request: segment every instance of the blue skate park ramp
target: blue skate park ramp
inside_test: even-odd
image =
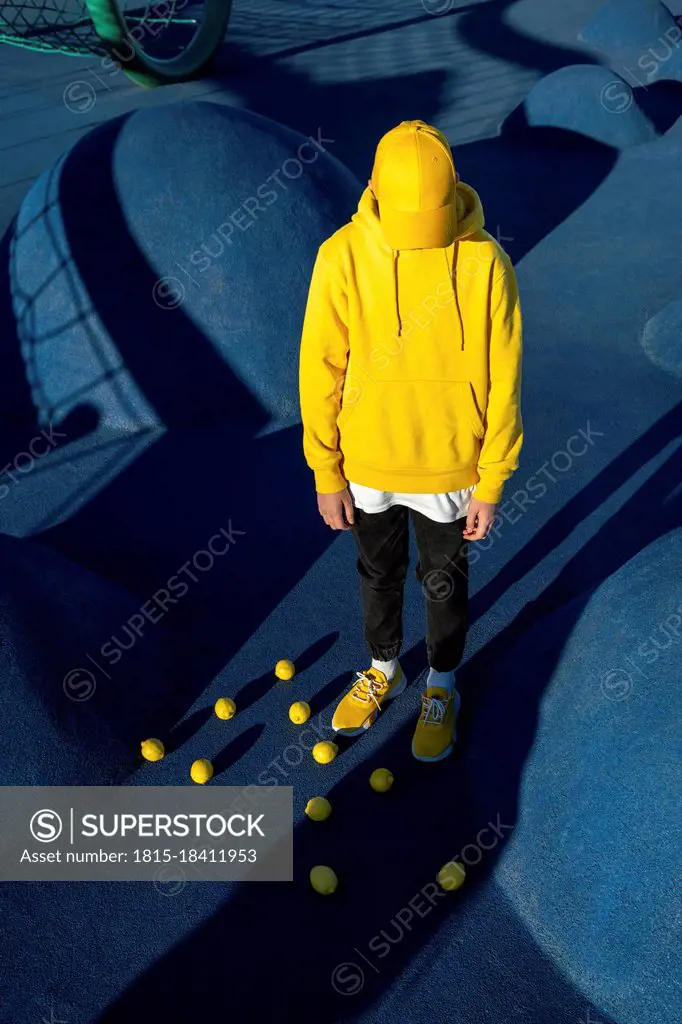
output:
[[[386,0],[234,0],[224,40],[203,73],[146,90],[97,47],[76,54],[0,43],[0,707],[0,781],[3,786],[191,786],[190,764],[205,757],[215,769],[209,786],[293,787],[293,882],[203,881],[177,870],[152,881],[5,881],[0,884],[0,1024],[223,1020],[243,1024],[442,1024],[675,1024],[682,1019],[680,914],[682,711],[682,2],[651,0]],[[333,738],[331,713],[366,658],[354,542],[319,519],[312,474],[303,460],[297,353],[316,250],[356,212],[380,136],[403,120],[419,118],[447,135],[459,175],[481,196],[487,225],[514,262],[524,315],[523,450],[491,535],[470,549],[470,628],[457,682],[462,701],[455,754],[438,764],[417,763],[409,750],[426,664],[423,593],[412,571],[406,584],[402,665],[410,685],[364,736],[341,741],[331,764],[314,761],[312,744]],[[339,889],[325,898],[309,885],[313,865],[333,867]],[[463,886],[444,892],[438,871],[455,858],[467,868]],[[304,813],[314,795],[329,799],[333,814],[318,824]],[[161,738],[167,755],[153,764],[140,757],[140,742]],[[376,767],[394,774],[391,792],[376,794],[367,782]],[[220,533],[228,542],[201,567],[195,555]],[[155,624],[139,612],[161,590],[167,597]],[[288,718],[295,700],[311,705],[305,731]],[[225,722],[212,711],[219,697],[232,697],[237,713]],[[275,677],[280,658],[295,662],[291,681]],[[168,596],[181,571],[185,589]]]

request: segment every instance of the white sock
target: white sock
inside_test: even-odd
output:
[[[428,677],[426,683],[426,687],[439,687],[444,689],[453,694],[455,687],[455,674],[454,670],[446,672],[439,672],[430,667]]]
[[[397,659],[393,659],[388,661],[383,661],[372,658],[371,667],[381,671],[389,682],[394,678],[397,670]]]

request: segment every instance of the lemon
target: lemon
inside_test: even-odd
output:
[[[310,799],[307,804],[305,810],[306,815],[314,821],[322,821],[327,819],[331,813],[332,809],[330,802],[324,797],[317,796]]]
[[[277,662],[274,672],[277,677],[282,680],[289,680],[295,675],[295,667],[292,661],[286,659],[282,659]]]
[[[298,701],[291,705],[289,712],[290,720],[295,724],[300,725],[305,723],[309,718],[311,713],[311,709],[307,702],[303,701]]]
[[[322,865],[317,865],[310,870],[310,881],[313,888],[316,892],[325,895],[332,894],[336,889],[338,885],[338,879],[335,873],[330,867]]]
[[[224,698],[224,697],[217,700],[214,706],[214,710],[217,717],[224,720],[229,720],[236,714],[236,703],[230,698]]]
[[[393,784],[394,778],[391,772],[383,767],[372,771],[369,781],[373,790],[383,793],[388,791]]]
[[[338,746],[331,741],[321,741],[314,746],[312,752],[314,759],[321,764],[327,764],[334,760],[338,752]]]
[[[201,758],[194,761],[190,770],[190,776],[195,783],[204,784],[213,776],[213,765],[205,758]]]
[[[442,888],[448,891],[452,891],[458,889],[464,882],[466,875],[463,865],[458,862],[450,861],[438,872],[438,881]]]
[[[149,738],[141,743],[141,755],[147,760],[153,762],[161,760],[165,754],[165,750],[164,745],[161,740],[154,738]]]

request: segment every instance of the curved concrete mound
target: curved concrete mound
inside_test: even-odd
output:
[[[661,80],[682,81],[682,28],[665,5],[658,0],[612,0],[601,8],[580,34],[579,39],[609,58],[631,85],[646,85]]]
[[[633,89],[620,75],[606,68],[594,65],[572,65],[555,71],[536,83],[527,95],[523,104],[507,120],[513,130],[518,130],[522,119],[524,127],[531,129],[548,129],[572,133],[619,150],[651,141],[658,137],[657,130],[635,101]]]
[[[526,635],[494,671],[489,700],[477,716],[469,742],[476,752],[479,798],[498,810],[510,836],[496,866],[496,878],[539,944],[586,997],[621,1024],[651,1024],[680,1018],[681,998],[677,982],[682,968],[677,921],[682,814],[679,804],[682,761],[680,663],[682,648],[682,530],[658,539],[609,578],[589,598],[579,598],[559,610]],[[519,741],[518,754],[505,755]]]
[[[298,421],[297,354],[312,266],[320,243],[352,215],[362,188],[355,178],[330,152],[334,142],[320,135],[307,138],[262,117],[227,106],[196,102],[142,110],[94,129],[32,187],[21,207],[11,241],[10,283],[16,331],[4,344],[19,343],[33,400],[43,422],[59,421],[80,403],[92,407],[102,427],[131,431],[160,426],[198,427],[222,424],[281,427]]]

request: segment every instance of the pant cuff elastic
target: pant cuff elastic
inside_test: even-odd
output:
[[[379,648],[370,644],[370,650],[373,659],[381,661],[390,661],[398,658],[400,652],[401,646],[400,644],[385,648]]]

